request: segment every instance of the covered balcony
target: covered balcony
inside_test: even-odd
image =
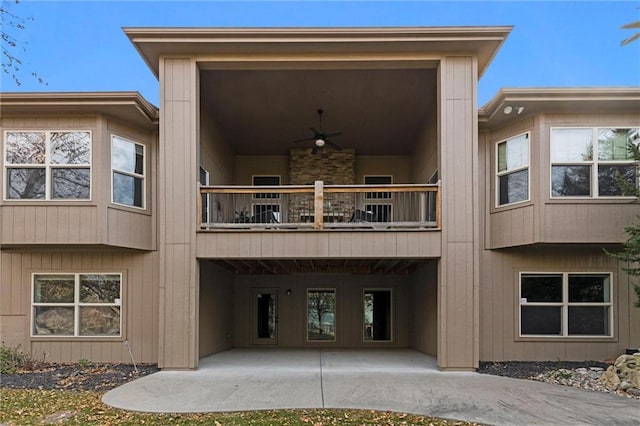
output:
[[[312,185],[261,186],[200,186],[201,230],[213,231],[239,229],[277,230],[282,229],[355,229],[440,229],[439,184],[367,185],[324,185],[324,181],[317,181]]]
[[[200,63],[200,103],[199,138],[200,192],[200,232],[229,232],[247,230],[270,232],[277,230],[351,230],[428,231],[440,229],[440,206],[437,78],[436,61],[406,64],[395,63],[369,70],[343,63],[317,69],[250,69],[232,70],[216,69],[213,63]]]

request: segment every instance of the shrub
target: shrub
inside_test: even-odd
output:
[[[6,346],[3,341],[0,347],[0,373],[7,374],[11,374],[16,373],[19,369],[23,368],[29,359],[30,359],[28,355],[20,350],[20,345],[13,347]]]

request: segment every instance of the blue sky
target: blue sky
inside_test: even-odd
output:
[[[24,0],[12,9],[22,16],[31,16],[35,20],[27,22],[27,29],[18,33],[20,40],[27,42],[26,52],[19,53],[24,65],[20,77],[22,85],[18,87],[7,75],[0,76],[0,91],[137,91],[157,106],[159,91],[157,81],[122,31],[122,27],[149,26],[262,27],[394,26],[514,25],[513,31],[479,83],[478,101],[481,106],[488,101],[503,87],[630,86],[640,86],[640,40],[622,48],[620,41],[632,34],[633,30],[621,30],[620,26],[640,19],[640,1],[447,1],[252,1],[46,1]],[[47,81],[47,86],[39,84],[29,75],[33,69]]]

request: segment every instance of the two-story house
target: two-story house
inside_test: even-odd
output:
[[[131,352],[138,362],[158,363],[163,369],[194,369],[201,357],[234,347],[359,348],[411,348],[434,356],[443,370],[472,370],[480,361],[609,359],[640,343],[640,310],[636,309],[629,276],[602,249],[618,250],[626,237],[623,228],[635,222],[638,209],[620,190],[620,178],[636,186],[638,168],[626,149],[628,143],[640,143],[640,88],[503,89],[483,109],[477,107],[477,84],[512,27],[429,27],[425,28],[293,28],[284,29],[126,28],[125,32],[160,82],[159,110],[135,93],[0,93],[2,158],[0,217],[0,332],[6,345],[19,345],[34,356],[60,361],[128,362]]]

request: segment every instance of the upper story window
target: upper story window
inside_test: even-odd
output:
[[[520,336],[552,336],[559,337],[578,336],[585,337],[609,337],[613,335],[612,324],[613,324],[612,287],[610,273],[522,273],[520,277]]]
[[[551,133],[551,197],[607,197],[624,195],[621,180],[626,182],[632,188],[637,188],[638,182],[637,174],[638,166],[629,149],[630,144],[640,145],[640,128],[552,128]]]
[[[111,154],[112,176],[112,202],[118,204],[124,205],[132,207],[145,208],[145,146],[141,144],[114,135],[112,137]]]
[[[5,174],[5,199],[10,200],[89,200],[91,195],[91,131],[6,131],[5,136],[5,150],[4,154]]]
[[[525,133],[498,143],[496,148],[497,152],[497,205],[501,206],[530,200],[529,199],[529,134]]]

